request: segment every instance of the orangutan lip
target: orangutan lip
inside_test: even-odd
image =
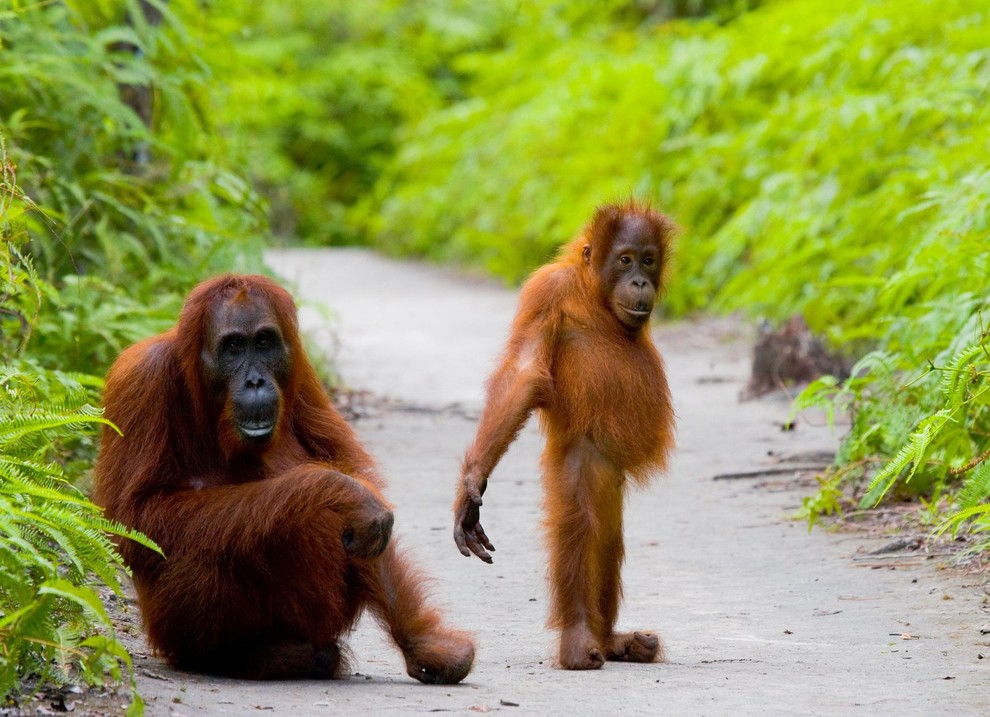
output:
[[[636,317],[642,317],[649,316],[652,310],[648,309],[635,309],[624,306],[622,306],[623,310],[632,315]]]
[[[261,438],[270,435],[273,431],[275,424],[273,423],[268,423],[264,424],[250,425],[242,424],[238,425],[239,431],[245,436],[249,438]]]

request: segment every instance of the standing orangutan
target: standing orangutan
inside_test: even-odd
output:
[[[583,234],[564,247],[558,260],[539,269],[522,287],[519,306],[501,362],[488,381],[486,403],[475,440],[465,455],[456,503],[454,537],[462,554],[493,562],[488,550],[495,550],[478,520],[489,475],[534,409],[538,409],[547,444],[542,459],[547,531],[550,555],[550,627],[560,631],[559,663],[565,669],[598,669],[606,659],[646,662],[663,660],[662,642],[654,632],[614,632],[621,593],[620,570],[624,555],[622,517],[625,480],[643,485],[651,475],[665,469],[674,439],[674,415],[662,360],[649,335],[649,318],[659,294],[674,227],[666,217],[651,208],[631,203],[599,207]]]
[[[300,344],[294,303],[288,293],[266,277],[226,275],[202,283],[190,294],[175,328],[125,349],[110,371],[105,388],[105,415],[122,431],[105,430],[95,473],[95,498],[109,517],[148,535],[162,548],[165,557],[126,539],[119,548],[132,571],[149,642],[170,664],[183,669],[247,678],[331,678],[345,670],[339,642],[367,605],[387,628],[404,656],[408,675],[426,683],[456,683],[468,675],[475,651],[470,638],[444,628],[438,613],[426,606],[418,577],[389,540],[394,516],[382,493],[384,482],[350,427],[333,408]]]

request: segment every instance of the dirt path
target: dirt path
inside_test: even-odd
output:
[[[395,400],[392,408],[375,408],[355,425],[389,477],[397,513],[396,534],[435,580],[435,598],[445,606],[451,623],[475,632],[479,648],[475,669],[463,685],[427,688],[405,677],[400,656],[372,621],[363,620],[350,640],[357,674],[340,682],[249,683],[180,674],[145,656],[137,660],[150,715],[330,715],[497,711],[508,715],[653,714],[730,715],[768,714],[879,715],[986,714],[990,638],[979,631],[990,619],[979,582],[912,557],[864,557],[888,541],[808,529],[793,517],[803,494],[788,474],[757,479],[713,480],[714,475],[756,469],[791,454],[803,462],[835,447],[836,439],[827,429],[802,419],[794,432],[780,430],[789,408],[785,401],[737,402],[748,365],[746,343],[730,340],[727,324],[661,328],[656,336],[668,363],[679,419],[679,448],[669,477],[628,500],[626,595],[619,626],[657,629],[666,641],[670,662],[663,665],[609,665],[597,673],[570,673],[550,668],[553,640],[544,627],[546,596],[539,529],[538,456],[542,445],[534,424],[528,427],[494,474],[486,499],[486,527],[498,549],[493,566],[461,557],[452,543],[450,508],[459,460],[473,433],[484,380],[505,335],[515,305],[513,294],[490,284],[459,279],[431,267],[390,262],[363,251],[292,251],[272,253],[269,263],[294,286],[300,299],[329,306],[337,313],[339,367],[346,384]],[[308,305],[301,320],[319,341],[328,339],[326,316]]]

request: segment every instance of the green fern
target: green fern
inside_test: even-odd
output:
[[[981,343],[966,348],[957,354],[955,358],[943,370],[944,372],[941,387],[947,406],[961,406],[966,400],[966,391],[972,379],[978,375],[975,371],[974,362],[979,358],[986,355],[987,347]]]
[[[53,372],[28,371],[17,361],[3,368],[0,385],[6,399],[0,410],[0,614],[0,693],[7,694],[29,675],[52,681],[79,680],[99,685],[106,678],[121,680],[121,663],[130,674],[130,660],[112,633],[112,624],[95,589],[96,580],[121,594],[120,575],[125,568],[108,535],[130,538],[157,550],[147,538],[103,517],[101,511],[68,482],[62,465],[50,459],[63,439],[108,423],[92,406],[94,396],[83,380]]]
[[[958,511],[947,518],[935,532],[936,538],[948,532],[954,537],[961,527],[969,521],[974,521],[975,525],[973,532],[985,532],[990,531],[990,503],[983,503]],[[986,549],[988,543],[983,543],[978,549]]]
[[[976,507],[990,499],[990,462],[982,461],[973,471],[958,494],[958,504],[961,510],[966,510]]]
[[[69,412],[64,404],[56,404],[28,415],[0,416],[0,451],[4,451],[12,446],[32,445],[40,450],[45,446],[46,436],[59,429],[66,431],[80,430],[88,424],[98,423],[106,425],[112,424],[101,416],[96,408],[84,405]]]
[[[911,435],[909,440],[885,466],[874,477],[862,502],[868,505],[878,505],[904,471],[910,467],[903,479],[903,483],[909,483],[924,463],[926,454],[932,441],[952,417],[955,410],[943,409],[921,421]]]
[[[987,422],[990,391],[990,371],[980,367],[990,358],[987,335],[982,335],[981,340],[960,350],[942,367],[931,365],[927,374],[942,373],[938,387],[942,397],[942,406],[919,421],[907,439],[874,477],[860,505],[877,505],[899,481],[907,485],[920,471],[938,469],[935,484],[936,491],[946,486],[950,480],[963,476],[956,500],[958,510],[947,518],[939,533],[956,529],[969,520],[987,521],[986,499],[990,496],[990,450],[986,446],[986,432],[979,427]],[[975,456],[967,461],[966,455]]]
[[[44,370],[36,362],[18,357],[25,343],[4,341],[9,334],[0,331],[0,448],[0,699],[16,691],[27,678],[43,682],[83,682],[92,684],[129,679],[134,695],[128,712],[139,715],[143,704],[135,690],[131,660],[116,636],[96,589],[101,582],[119,594],[123,591],[120,576],[126,569],[109,536],[129,538],[157,551],[157,547],[143,536],[109,520],[70,481],[61,457],[82,440],[90,440],[98,427],[110,424],[95,407],[103,381],[83,374]],[[7,224],[0,247],[0,294],[18,317],[37,317],[38,305],[31,309],[31,296],[38,302],[46,286],[17,246],[25,239]],[[0,186],[0,208],[9,209],[16,193],[0,143],[0,168],[5,169]]]

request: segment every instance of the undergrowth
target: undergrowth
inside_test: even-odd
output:
[[[9,220],[14,186],[5,183],[0,199],[7,212],[0,228],[4,236],[0,248],[0,303],[4,308],[0,348],[4,360],[0,370],[0,697],[15,696],[24,684],[129,682],[132,694],[127,714],[141,714],[144,705],[137,691],[130,656],[116,635],[97,588],[103,584],[123,598],[121,579],[125,567],[110,537],[130,539],[157,550],[147,538],[111,521],[70,482],[67,467],[81,442],[91,441],[97,428],[108,423],[97,408],[102,381],[90,375],[43,369],[35,360],[20,356],[28,336],[11,342],[8,330],[12,321],[28,335],[36,310],[22,315],[7,307],[40,306],[44,285],[23,250],[24,234]]]

